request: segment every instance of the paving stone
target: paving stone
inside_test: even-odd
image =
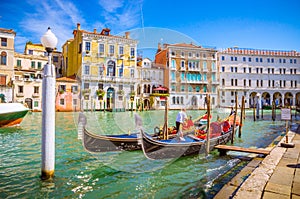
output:
[[[290,196],[288,195],[283,195],[270,192],[265,192],[262,198],[263,199],[290,199]]]
[[[238,187],[227,185],[225,185],[217,194],[214,198],[214,199],[218,199],[231,198],[232,196],[232,195],[237,188]]]
[[[300,195],[295,195],[293,193],[291,199],[300,199]]]
[[[239,192],[232,198],[237,199],[261,199],[262,192],[258,191],[251,191],[243,190]]]
[[[256,158],[252,160],[247,164],[247,167],[251,167],[255,168],[259,166],[259,165],[262,161],[262,159],[260,158]]]
[[[268,182],[264,190],[268,192],[278,193],[279,194],[286,195],[290,195],[291,191],[291,186],[281,185],[270,182]]]
[[[249,167],[247,166],[241,170],[240,173],[239,173],[230,181],[230,185],[232,185],[238,187],[245,181],[245,177],[246,179],[249,175],[250,177],[250,175],[254,169],[253,167]]]
[[[282,172],[276,171],[276,173],[275,171],[269,180],[269,182],[275,183],[276,184],[283,185],[292,186],[292,184],[294,176],[293,174],[283,174]]]
[[[292,189],[292,193],[300,196],[300,183],[296,182],[294,182],[293,185]]]

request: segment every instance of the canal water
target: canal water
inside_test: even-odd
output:
[[[126,152],[116,152],[96,154],[91,154],[85,151],[77,137],[77,125],[78,113],[70,113],[56,112],[56,152],[55,179],[48,181],[40,181],[41,165],[41,129],[42,113],[28,113],[19,127],[7,128],[0,128],[0,198],[184,198],[203,197],[212,198],[221,187],[238,171],[247,164],[247,160],[241,160],[238,155],[219,157],[217,152],[213,152],[207,157],[200,155],[176,159],[155,161],[146,159],[142,151]],[[281,135],[284,130],[284,123],[278,115],[276,122],[270,121],[270,113],[264,113],[264,120],[253,122],[252,112],[248,111],[243,128],[242,137],[235,140],[235,145],[247,147],[266,147],[277,137]],[[132,132],[135,128],[134,121],[134,112],[86,112],[88,129],[94,133],[103,134],[116,134]],[[164,117],[164,111],[149,111],[137,113],[142,117],[144,129],[151,133],[155,126],[163,125]],[[213,121],[218,117],[223,118],[228,116],[229,111],[213,110]],[[178,111],[169,111],[169,126],[175,125],[175,118]],[[194,119],[206,111],[188,111],[186,112]],[[218,179],[226,173],[226,177],[220,183]]]

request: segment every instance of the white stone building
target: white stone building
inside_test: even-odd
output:
[[[258,106],[271,106],[273,101],[274,101],[277,106],[292,105],[290,106],[300,105],[300,92],[299,88],[300,78],[300,53],[295,51],[264,50],[254,49],[250,49],[234,47],[219,52],[218,57],[219,61],[220,83],[218,91],[218,104],[222,107],[232,107],[235,103],[235,95],[238,95],[238,102],[241,102],[242,96],[245,96],[245,108],[254,107],[258,98],[260,102]]]

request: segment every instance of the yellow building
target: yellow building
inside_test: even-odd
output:
[[[13,100],[12,95],[13,97],[13,87],[14,65],[14,39],[16,35],[16,34],[12,29],[8,29],[0,28],[0,81],[0,103],[4,101],[9,102]]]
[[[110,34],[110,29],[106,28],[99,32],[95,29],[91,32],[80,29],[80,24],[77,24],[77,29],[73,31],[74,38],[67,41],[63,46],[62,51],[63,51],[65,76],[76,75],[81,81],[82,94],[81,101],[83,109],[96,109],[100,110],[105,109],[109,109],[113,111],[121,111],[130,108],[131,104],[135,104],[130,97],[131,95],[135,94],[137,82],[136,76],[136,66],[137,61],[136,57],[137,53],[137,41],[130,38],[130,33],[126,32],[124,36],[115,36]]]

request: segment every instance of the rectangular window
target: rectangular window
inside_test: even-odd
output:
[[[225,72],[225,66],[222,66],[222,72]]]
[[[38,101],[34,101],[34,107],[38,107],[39,106],[39,102]]]
[[[114,45],[110,45],[109,47],[109,51],[110,55],[113,55],[114,53]]]
[[[135,56],[135,48],[130,48],[130,56],[133,57]]]
[[[256,58],[256,62],[259,62],[259,58]]]
[[[72,86],[71,87],[71,92],[73,93],[77,93],[78,91],[78,86],[74,85]]]
[[[234,57],[234,60],[237,61],[237,57]]]
[[[39,93],[39,87],[38,86],[34,86],[34,93],[37,94]]]
[[[263,62],[263,58],[260,58],[260,62]]]
[[[86,42],[85,45],[85,49],[86,51],[90,51],[90,42]]]
[[[248,62],[251,62],[251,57],[249,57],[248,60]]]
[[[77,99],[73,99],[73,106],[77,106]]]
[[[246,79],[244,79],[244,86],[248,86],[246,84]]]
[[[64,105],[65,103],[64,99],[60,99],[60,105]]]
[[[123,55],[124,53],[124,47],[123,46],[119,46],[119,55]]]
[[[222,61],[226,60],[225,59],[225,56],[222,56]]]
[[[35,68],[35,61],[31,61],[31,68]]]
[[[104,64],[103,66],[99,66],[98,70],[99,69],[99,70],[98,73],[99,71],[99,76],[103,76],[104,74]]]
[[[59,91],[62,92],[62,91],[65,92],[66,90],[66,85],[59,85]]]
[[[181,81],[184,81],[185,79],[185,75],[182,71],[181,76]]]
[[[134,77],[134,69],[131,69],[130,71],[131,77]]]
[[[231,57],[231,61],[233,61],[233,57]]]
[[[294,64],[298,63],[297,62],[295,58],[294,60]]]
[[[282,63],[282,59],[280,57],[279,59],[279,63]]]
[[[18,86],[18,93],[23,93],[23,86]]]
[[[271,62],[274,63],[274,58],[271,58]]]
[[[246,62],[246,57],[243,57],[243,62]]]
[[[290,63],[292,64],[293,63],[293,59],[290,59]]]
[[[7,38],[1,38],[1,46],[6,47],[7,45]]]
[[[283,59],[283,63],[286,63],[286,59]]]
[[[38,69],[41,69],[42,67],[42,63],[40,62],[38,62]]]
[[[243,72],[246,73],[246,68],[243,68]]]
[[[85,69],[84,74],[88,75],[90,72],[90,67],[87,65],[85,65]]]
[[[249,87],[251,87],[251,80],[249,80]]]
[[[58,62],[58,56],[53,56],[53,62]]]
[[[20,67],[21,65],[21,60],[18,59],[17,62],[17,66]]]
[[[89,89],[89,83],[84,83],[84,89]]]
[[[252,72],[250,67],[249,69],[249,73],[251,73]]]
[[[270,58],[267,58],[267,63],[270,63]]]
[[[99,53],[104,53],[104,44],[99,44]]]

